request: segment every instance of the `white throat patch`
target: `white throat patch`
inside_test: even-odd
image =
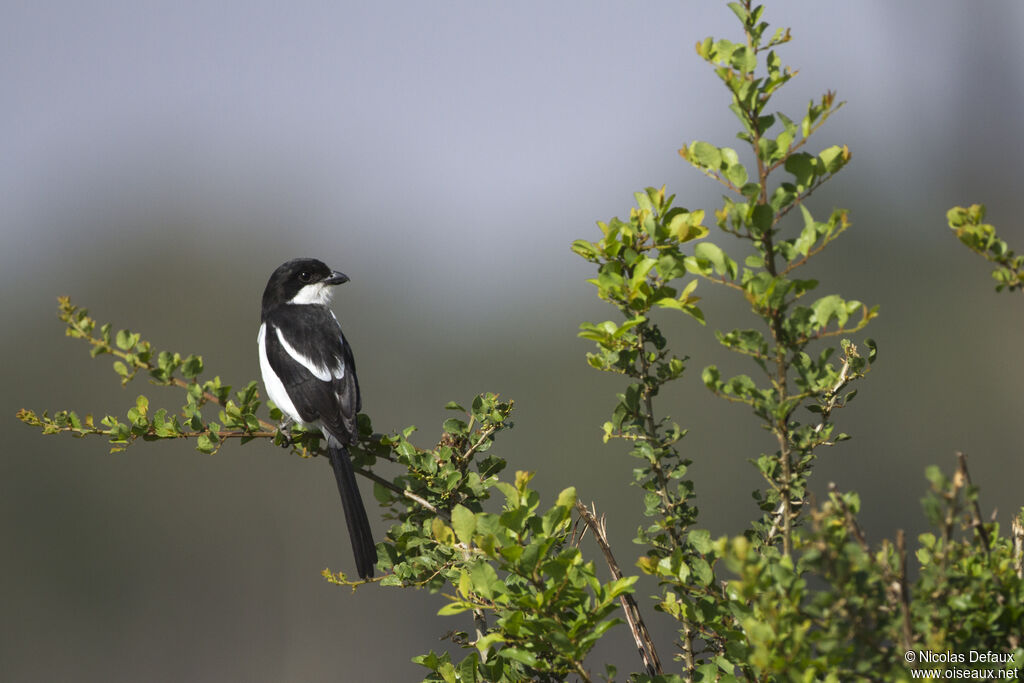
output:
[[[330,303],[333,293],[333,288],[321,282],[304,286],[288,303],[295,304],[313,304],[326,305]]]

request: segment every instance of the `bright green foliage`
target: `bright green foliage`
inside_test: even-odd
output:
[[[629,577],[602,585],[596,577],[593,563],[584,560],[578,548],[564,543],[572,523],[575,489],[563,490],[554,506],[541,514],[537,493],[528,488],[530,474],[518,471],[514,484],[497,484],[506,499],[502,513],[474,512],[459,505],[452,510],[452,525],[435,524],[434,537],[460,561],[449,577],[457,592],[439,613],[445,615],[473,612],[480,621],[494,620],[494,627],[476,637],[475,651],[456,667],[464,672],[469,661],[478,674],[461,680],[517,681],[522,680],[561,681],[581,670],[583,660],[602,634],[619,620],[607,618],[616,608],[618,596],[629,590],[637,577]],[[432,654],[416,659],[436,673],[429,680],[447,680],[446,673],[456,668],[451,662]],[[457,634],[456,639],[469,640],[466,634]]]
[[[376,482],[375,496],[395,523],[378,547],[381,585],[454,591],[454,597],[438,614],[446,616],[472,612],[477,633],[453,632],[450,639],[470,652],[459,664],[452,664],[450,653],[415,658],[433,672],[426,680],[499,681],[560,681],[572,674],[587,675],[582,662],[606,630],[619,621],[611,616],[621,596],[631,591],[636,576],[601,583],[593,566],[570,541],[575,490],[565,489],[549,510],[539,510],[539,494],[528,486],[533,474],[518,471],[512,483],[498,478],[507,462],[489,452],[499,431],[510,428],[512,404],[487,393],[474,398],[469,411],[454,402],[445,407],[462,415],[445,420],[438,444],[426,450],[410,442],[413,426],[391,435],[374,434],[368,416],[359,414],[359,441],[351,450],[358,471]],[[294,425],[286,432],[255,415],[261,404],[255,380],[235,394],[216,377],[201,383],[202,359],[152,351],[151,345],[127,329],[111,336],[109,324],[101,326],[62,296],[59,311],[69,336],[88,342],[92,356],[115,354],[114,370],[124,385],[144,371],[154,384],[182,389],[185,403],[175,415],[164,409],[152,410],[147,396],[139,396],[127,412],[127,421],[109,415],[96,424],[92,417],[62,410],[53,417],[21,409],[18,418],[46,434],[69,433],[75,436],[106,436],[116,453],[141,440],[193,438],[199,451],[213,454],[231,437],[245,443],[261,437],[304,457],[320,453],[320,436]],[[401,473],[389,480],[371,471],[379,459],[398,465]],[[504,505],[496,513],[484,510],[495,488],[504,495]],[[325,570],[324,575],[333,584],[357,586],[342,574]],[[206,420],[202,409],[211,404],[218,406],[217,422]],[[281,419],[281,412],[271,407],[270,418]]]
[[[773,95],[795,75],[772,49],[790,40],[789,31],[779,29],[768,39],[762,9],[742,1],[729,5],[744,24],[746,39],[742,44],[708,38],[697,45],[697,54],[711,64],[731,95],[730,109],[741,125],[736,137],[749,146],[755,165],[747,169],[735,150],[702,141],[690,142],[678,151],[692,166],[720,182],[730,191],[715,214],[717,227],[753,247],[742,266],[718,245],[703,241],[684,262],[686,270],[743,294],[761,327],[715,333],[722,345],[753,360],[762,377],[760,381],[746,374],[724,379],[715,366],[708,366],[701,375],[706,386],[722,398],[747,405],[775,438],[776,452],[762,455],[755,462],[769,487],[755,494],[765,515],[753,527],[763,543],[781,542],[784,554],[790,553],[792,529],[799,516],[812,463],[818,448],[846,437],[833,434],[832,411],[845,405],[854,392],[842,396],[848,385],[864,375],[875,355],[873,341],[865,342],[870,352],[863,356],[853,344],[844,340],[838,364],[832,361],[836,347],[810,351],[813,342],[856,333],[876,315],[876,309],[832,293],[808,302],[804,297],[818,286],[817,280],[796,278],[796,271],[849,228],[846,210],[834,210],[826,221],[815,220],[806,203],[807,197],[841,170],[851,158],[846,146],[832,145],[815,154],[804,151],[811,137],[841,105],[830,91],[809,105],[799,120],[768,110]],[[793,208],[799,206],[802,222],[784,221]],[[804,406],[818,417],[807,423],[797,410]],[[785,172],[780,182],[773,179],[778,171]]]
[[[997,265],[991,274],[997,283],[996,290],[1024,290],[1024,255],[1017,255],[1003,240],[999,239],[993,226],[982,222],[985,216],[985,206],[976,204],[969,207],[954,207],[947,212],[948,225],[956,234],[959,240],[971,250]]]
[[[925,533],[918,538],[921,546],[916,555],[920,565],[920,576],[913,592],[928,597],[933,604],[916,604],[912,615],[913,627],[927,647],[938,649],[955,644],[961,649],[1001,652],[1016,652],[1016,665],[1024,664],[1024,643],[1021,638],[1024,621],[1024,509],[1012,520],[1012,538],[999,537],[999,524],[982,520],[977,489],[970,482],[965,460],[961,454],[958,469],[949,479],[936,467],[930,467],[926,473],[932,488],[922,502],[926,513],[939,534]],[[961,538],[957,537],[959,530],[967,533]]]
[[[632,594],[636,576],[622,575],[596,514],[588,514],[571,487],[543,505],[527,471],[503,481],[506,461],[493,451],[499,433],[511,427],[512,403],[490,393],[478,395],[467,409],[452,402],[437,443],[427,448],[412,443],[413,426],[385,435],[375,434],[368,416],[359,415],[359,441],[352,449],[357,472],[375,482],[375,496],[393,525],[377,545],[380,586],[427,589],[445,596],[438,615],[456,620],[449,651],[414,656],[429,681],[592,681],[590,656],[597,642],[618,622],[618,601],[643,657],[630,681],[647,682],[906,681],[915,668],[948,677],[970,673],[964,664],[909,662],[906,652],[994,652],[1016,662],[978,665],[984,671],[1018,672],[1024,660],[1024,510],[1013,519],[1009,537],[983,516],[962,455],[951,479],[932,467],[924,510],[936,533],[922,534],[910,565],[903,533],[873,549],[858,526],[859,496],[830,488],[826,502],[816,506],[806,488],[819,450],[850,437],[835,430],[833,414],[857,394],[848,387],[867,373],[877,350],[869,338],[857,346],[847,338],[876,316],[876,309],[836,294],[808,296],[819,284],[796,273],[851,225],[844,209],[817,221],[806,202],[851,159],[847,147],[835,144],[812,154],[807,141],[840,106],[829,91],[794,119],[768,109],[773,94],[795,76],[773,49],[791,40],[788,29],[769,33],[762,9],[745,0],[728,4],[743,25],[744,42],[706,39],[696,47],[727,88],[748,163],[734,149],[694,140],[679,150],[686,161],[727,189],[713,222],[728,241],[724,247],[707,240],[704,211],[677,207],[665,187],[638,192],[628,218],[599,223],[600,239],[574,241],[573,251],[596,266],[596,294],[617,309],[617,320],[581,324],[580,336],[597,345],[586,361],[596,369],[625,376],[625,386],[603,427],[603,439],[629,443],[645,523],[638,529],[639,569],[660,582],[652,606],[675,620],[677,662],[662,666]],[[773,450],[750,459],[766,483],[755,495],[760,515],[738,535],[716,539],[699,527],[691,460],[680,449],[686,430],[659,410],[661,387],[683,377],[687,358],[675,354],[655,321],[678,310],[703,325],[706,318],[694,293],[700,278],[725,287],[748,302],[753,317],[748,327],[713,333],[724,347],[744,357],[752,372],[724,378],[716,366],[704,367],[700,379],[717,396],[746,406],[773,438]],[[138,334],[101,325],[62,297],[59,313],[69,336],[86,341],[93,356],[113,354],[115,372],[124,386],[138,375],[184,392],[184,405],[174,413],[139,395],[123,418],[20,410],[17,417],[47,434],[102,435],[118,452],[141,440],[192,438],[201,452],[214,453],[229,439],[266,439],[304,458],[321,452],[319,435],[294,426],[285,431],[256,415],[262,406],[256,381],[235,393],[217,377],[202,381],[202,358],[157,351]],[[997,264],[997,288],[1023,289],[1022,263],[983,221],[983,206],[950,211],[950,225],[965,244]],[[602,583],[573,530],[573,511],[597,540],[614,578]],[[351,588],[365,584],[324,569],[326,581]],[[281,420],[281,412],[270,405],[269,420]]]
[[[660,329],[649,317],[655,307],[677,310],[703,322],[703,315],[693,294],[697,281],[693,279],[679,291],[671,283],[686,274],[681,246],[708,233],[701,223],[703,213],[672,206],[674,198],[661,189],[650,188],[635,195],[637,203],[627,223],[616,218],[599,224],[604,237],[595,243],[578,240],[573,245],[573,251],[599,266],[598,277],[589,281],[597,287],[600,298],[613,304],[627,320],[623,322],[582,323],[580,336],[596,342],[598,351],[587,355],[588,363],[598,369],[625,375],[631,379],[624,394],[620,394],[611,420],[604,424],[604,439],[624,439],[632,443],[631,453],[645,464],[635,471],[636,482],[645,490],[646,514],[654,520],[651,526],[640,531],[640,540],[667,554],[680,544],[684,533],[697,514],[687,501],[692,497],[692,483],[684,478],[690,462],[681,457],[674,444],[686,433],[676,424],[654,416],[653,401],[662,386],[682,375],[686,360],[670,353]]]
[[[728,189],[722,208],[714,212],[717,226],[727,235],[749,243],[754,252],[740,263],[718,244],[700,240],[688,256],[681,251],[687,242],[705,237],[704,212],[674,208],[664,189],[638,193],[628,222],[617,219],[598,224],[604,237],[596,243],[576,241],[572,250],[598,265],[597,295],[617,308],[625,322],[583,323],[580,335],[597,343],[598,352],[587,356],[594,368],[628,375],[630,381],[604,428],[605,439],[626,438],[643,465],[635,470],[635,480],[644,490],[644,513],[653,520],[636,539],[649,548],[639,567],[660,579],[665,590],[658,607],[680,622],[679,647],[686,677],[731,676],[747,660],[752,670],[770,670],[771,661],[752,658],[758,651],[778,658],[788,645],[781,641],[760,643],[753,638],[741,645],[740,633],[752,620],[739,616],[735,595],[723,595],[713,569],[726,547],[712,542],[706,532],[692,528],[697,518],[693,481],[687,476],[691,461],[680,454],[677,443],[686,432],[669,418],[656,415],[653,402],[663,384],[681,377],[685,361],[671,353],[650,312],[666,300],[703,323],[705,314],[695,307],[695,279],[677,286],[690,273],[742,294],[760,326],[715,333],[721,345],[752,360],[761,380],[744,374],[725,379],[714,365],[702,371],[703,382],[714,394],[748,406],[775,438],[778,449],[753,460],[769,486],[755,494],[764,516],[753,524],[751,537],[737,542],[764,565],[765,576],[783,585],[796,610],[804,601],[803,584],[792,563],[793,530],[805,505],[807,481],[817,449],[849,437],[835,432],[831,414],[855,395],[846,387],[865,374],[876,351],[868,339],[866,355],[844,339],[838,364],[834,345],[812,351],[815,342],[858,332],[875,314],[875,309],[832,293],[806,303],[804,298],[819,282],[796,277],[796,271],[849,227],[847,212],[835,209],[826,221],[815,220],[806,203],[808,196],[842,169],[851,157],[847,147],[832,145],[814,155],[804,150],[810,138],[839,106],[831,92],[810,103],[800,120],[767,110],[773,94],[795,75],[772,49],[790,40],[788,30],[778,30],[768,39],[762,9],[747,3],[730,3],[747,35],[743,43],[708,38],[697,45],[697,54],[711,64],[731,95],[730,109],[741,124],[737,138],[749,148],[754,164],[748,168],[735,149],[701,141],[689,142],[678,151],[687,162]],[[770,625],[791,639],[793,623]],[[784,220],[799,205],[801,221]],[[810,411],[810,420],[797,412],[802,406]]]
[[[599,297],[617,307],[625,322],[582,323],[580,336],[596,342],[598,352],[587,354],[588,364],[600,370],[622,374],[630,379],[624,393],[618,395],[612,418],[603,425],[604,440],[623,439],[631,444],[630,454],[642,462],[634,471],[634,481],[644,492],[644,513],[651,522],[638,530],[637,541],[649,547],[642,564],[646,571],[687,583],[695,565],[705,589],[714,582],[709,566],[697,554],[685,536],[699,513],[691,501],[694,496],[693,481],[686,476],[691,461],[681,455],[676,445],[686,432],[677,424],[655,413],[654,400],[663,385],[682,376],[686,360],[669,352],[665,338],[650,316],[655,307],[678,310],[703,323],[704,317],[693,294],[698,281],[692,278],[680,290],[673,284],[687,273],[682,246],[708,234],[702,223],[704,212],[673,207],[674,196],[666,197],[665,189],[650,188],[634,195],[638,206],[631,210],[628,223],[617,218],[598,224],[604,236],[598,242],[575,241],[572,250],[598,266],[598,277],[589,281],[597,287]],[[684,623],[681,643],[692,662],[692,631],[689,618],[681,612],[672,613]]]
[[[99,420],[99,427],[91,414],[81,418],[73,411],[60,411],[51,418],[45,412],[40,416],[29,410],[19,411],[18,416],[25,423],[42,428],[44,434],[67,432],[75,436],[98,435],[107,436],[112,452],[122,451],[139,438],[147,441],[168,438],[195,439],[197,451],[214,454],[228,438],[238,438],[244,443],[254,438],[273,435],[273,426],[256,418],[260,405],[257,382],[252,381],[232,396],[232,387],[222,383],[219,377],[201,382],[199,376],[203,371],[203,358],[193,355],[183,358],[180,354],[163,351],[154,354],[151,344],[138,334],[123,329],[112,335],[110,323],[98,327],[96,321],[88,315],[88,311],[72,305],[68,297],[60,297],[58,315],[66,325],[66,335],[89,343],[92,358],[109,353],[119,359],[113,363],[113,368],[124,386],[142,372],[148,374],[152,384],[178,387],[185,390],[185,403],[178,414],[168,415],[167,409],[150,410],[149,398],[140,395],[127,413],[127,422],[109,414]],[[217,421],[207,421],[202,411],[209,403],[218,406]],[[295,448],[304,454],[304,445],[296,442]]]
[[[832,491],[826,504],[810,513],[811,523],[795,535],[794,560],[787,559],[771,548],[759,550],[745,538],[720,539],[713,545],[734,578],[725,587],[742,632],[735,649],[760,680],[894,681],[911,679],[910,668],[946,670],[966,667],[905,663],[905,651],[966,652],[971,650],[1014,654],[1017,664],[1005,667],[1014,671],[1024,656],[1019,636],[1024,617],[1020,551],[1014,551],[1012,539],[998,538],[998,526],[962,513],[963,492],[934,471],[934,511],[948,521],[951,536],[954,523],[987,530],[958,540],[923,534],[919,551],[920,577],[912,584],[907,581],[907,561],[901,533],[895,546],[886,540],[878,551],[872,552],[855,520],[860,505],[856,494]],[[980,669],[1002,669],[1004,665],[974,665]],[[817,577],[814,588],[807,578]],[[964,479],[965,468],[956,477]]]

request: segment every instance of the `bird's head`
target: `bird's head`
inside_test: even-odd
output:
[[[263,295],[263,309],[264,313],[281,304],[314,304],[325,305],[330,302],[333,291],[332,287],[349,281],[348,275],[332,270],[319,260],[311,258],[299,258],[288,261],[276,269],[270,277]]]

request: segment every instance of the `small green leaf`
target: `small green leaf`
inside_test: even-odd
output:
[[[474,644],[481,656],[482,657],[486,657],[494,644],[506,642],[506,639],[501,632],[492,632],[478,639]]]
[[[752,227],[756,228],[756,233],[764,235],[771,230],[774,217],[774,212],[771,206],[767,204],[756,204],[751,211],[751,218],[750,222]]]
[[[811,155],[805,152],[797,152],[789,156],[784,165],[786,171],[793,175],[798,189],[802,191],[810,186],[815,176],[815,167],[816,159]]]
[[[698,529],[690,532],[688,539],[698,553],[705,555],[712,552],[713,546],[710,536],[710,531],[703,529]]]
[[[447,616],[456,614],[475,609],[475,605],[471,603],[463,601],[453,601],[441,607],[437,614],[441,616]]]
[[[474,513],[460,504],[455,506],[451,511],[452,527],[460,542],[467,544],[471,544],[476,525],[476,519]]]
[[[136,335],[133,335],[129,330],[123,329],[117,332],[115,342],[119,349],[127,351],[133,347],[135,343]]]
[[[203,371],[203,362],[201,356],[191,355],[184,360],[181,370],[183,376],[188,379],[192,379],[198,376]]]
[[[574,508],[577,499],[576,488],[574,487],[569,487],[562,490],[559,494],[556,501],[556,505],[561,507]]]
[[[837,146],[832,146],[822,151],[819,155],[819,157],[824,165],[825,170],[830,174],[837,173],[847,162],[850,156],[849,149],[845,146],[841,147]]]
[[[502,658],[518,662],[534,669],[538,664],[538,660],[536,656],[526,650],[514,647],[507,647],[500,650],[497,655]]]
[[[734,186],[741,188],[748,182],[748,174],[747,170],[743,164],[737,163],[727,166],[725,176]]]
[[[711,144],[703,141],[696,141],[691,144],[689,151],[689,157],[702,167],[717,171],[721,165],[722,159],[721,154],[718,148]]]
[[[443,520],[438,517],[434,517],[431,522],[431,529],[433,537],[440,543],[444,545],[453,545],[455,541],[455,535],[451,528],[444,524]]]
[[[708,261],[714,267],[714,271],[722,275],[726,275],[731,279],[735,279],[738,269],[736,262],[729,257],[721,248],[710,242],[701,242],[695,248],[694,254],[696,258]]]

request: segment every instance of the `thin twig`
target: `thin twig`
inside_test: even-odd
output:
[[[574,661],[573,665],[576,672],[585,683],[591,683],[592,680],[589,674],[579,661]]]
[[[479,439],[467,449],[465,453],[462,454],[461,459],[464,463],[469,463],[473,455],[485,441],[488,438],[497,430],[497,425],[493,425],[480,432]]]
[[[896,542],[900,565],[898,583],[898,592],[902,621],[903,648],[906,652],[912,649],[913,634],[911,625],[909,588],[907,582],[907,556],[904,531],[901,529],[897,531]]]
[[[976,497],[970,500],[971,506],[971,519],[972,525],[982,542],[986,557],[990,556],[990,540],[988,532],[982,519],[981,511]],[[969,473],[967,468],[966,455],[962,452],[957,452],[958,472],[962,477],[966,487],[971,487],[972,485]],[[965,495],[970,498],[972,494],[968,490]]]
[[[842,390],[851,380],[850,375],[850,355],[856,354],[856,347],[851,344],[851,353],[845,357],[835,384],[824,394],[828,397],[822,408],[821,419],[814,429],[815,437],[820,434],[829,420],[831,413],[838,403],[839,395]],[[779,506],[773,514],[774,520],[767,537],[769,543],[780,530],[780,522],[784,519],[785,507],[783,502]],[[798,508],[804,503],[800,500],[790,501],[791,512],[793,507]]]
[[[1016,572],[1018,578],[1024,578],[1024,513],[1013,517],[1011,524],[1011,531],[1013,538],[1013,559]]]
[[[847,527],[853,535],[858,544],[865,552],[869,552],[869,546],[863,533],[852,513],[844,501],[838,488],[834,482],[830,482],[828,486],[830,493],[835,494],[835,499],[844,515],[845,522]]]
[[[620,598],[627,620],[639,653],[650,676],[662,675],[662,666],[654,645],[641,616],[636,602],[631,594],[623,593]],[[607,539],[604,516],[598,520],[595,506],[590,509],[577,500],[576,507],[579,514],[593,534],[604,555],[613,578],[617,580],[622,578],[622,573],[617,564]],[[687,665],[690,670],[694,667],[691,653]]]
[[[650,460],[652,470],[655,472],[658,482],[658,494],[661,498],[668,513],[672,513],[674,504],[668,491],[668,480],[659,460],[656,456]],[[642,389],[647,429],[647,435],[651,438],[657,438],[657,426],[654,416],[651,388],[647,381],[643,381]],[[647,342],[644,332],[644,324],[637,327],[637,334],[641,367],[641,379],[646,380],[650,375],[650,364],[645,346]],[[671,525],[667,529],[677,547],[682,545],[682,540],[675,525]]]
[[[441,510],[418,495],[407,489],[404,489],[381,477],[372,471],[361,468],[354,468],[355,472],[370,479],[397,494],[415,502],[431,512],[442,517],[450,522],[450,515],[446,510]]]

